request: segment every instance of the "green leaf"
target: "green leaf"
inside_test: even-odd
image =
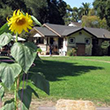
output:
[[[35,96],[39,98],[39,97],[36,91],[37,87],[34,85],[32,81],[28,80],[28,85],[32,88],[32,92],[33,92]]]
[[[31,15],[31,17],[36,24],[40,26],[42,26],[42,25],[37,19],[36,17],[35,19],[35,17]]]
[[[5,102],[4,106],[0,109],[1,110],[15,110],[14,101],[14,99],[12,99],[10,100]]]
[[[15,43],[11,49],[11,54],[14,58],[21,66],[26,74],[27,72],[32,65],[36,57],[36,46],[33,44],[28,42],[24,44],[20,43]]]
[[[34,43],[30,42],[27,42],[24,44],[35,52],[37,52],[37,47]]]
[[[9,33],[10,33],[10,32],[8,24],[9,23],[5,23],[0,29],[0,35],[4,33],[4,32]]]
[[[11,40],[12,39],[12,35],[9,33],[4,33],[0,35],[0,47],[7,45]]]
[[[38,73],[34,74],[31,78],[31,80],[36,87],[37,87],[48,94],[49,94],[49,90],[50,86],[49,88],[49,82],[45,79],[43,75],[40,74],[42,73]]]
[[[14,82],[16,77],[21,73],[22,69],[20,65],[16,63],[11,64],[5,63],[1,63],[0,66],[0,76],[2,81],[6,87],[10,90],[12,85]]]
[[[4,95],[4,91],[5,93],[4,88],[0,83],[0,98],[2,99]]]
[[[27,108],[26,107],[22,102],[20,105],[20,110],[30,110]]]
[[[24,107],[22,108],[25,108],[29,109],[32,97],[32,90],[28,85],[26,89],[22,89],[18,91],[18,94],[20,99],[24,105],[23,104]],[[23,92],[23,97],[22,94],[22,90]],[[23,109],[23,110],[24,110],[25,109]]]

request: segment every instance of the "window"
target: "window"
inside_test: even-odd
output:
[[[88,38],[86,38],[85,41],[86,44],[90,44],[90,39]]]
[[[75,42],[75,38],[70,38],[69,41],[70,44],[74,44]]]

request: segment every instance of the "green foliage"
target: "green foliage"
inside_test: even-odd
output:
[[[37,25],[42,26],[40,22],[33,16],[30,17],[33,19],[33,20]]]
[[[0,98],[2,99],[4,95],[4,86],[3,88],[2,84],[0,84]]]
[[[62,0],[39,0],[41,1],[37,0],[4,0],[6,1],[2,0],[1,0],[0,5],[0,22],[1,20],[0,25],[1,27],[5,22],[6,24],[6,20],[7,16],[9,18],[12,14],[13,11],[19,9],[20,9],[24,12],[28,12],[30,14],[34,16],[42,23],[48,22],[50,23],[57,24],[55,23],[60,24],[64,24],[63,16],[64,17],[66,13],[66,2],[65,2]]]
[[[32,90],[28,85],[27,88],[23,90],[22,90],[23,89],[19,90],[18,94],[20,99],[23,103],[27,109],[28,110],[29,109],[32,97]],[[21,93],[22,95],[22,91],[24,92],[23,94],[23,98],[22,96]]]
[[[77,50],[75,48],[71,48],[73,49],[68,50],[67,55],[70,56],[76,56],[76,54]]]
[[[93,3],[94,9],[96,10],[97,14],[100,18],[100,19],[104,19],[105,17],[107,24],[107,26],[110,27],[110,19],[109,21],[110,17],[110,10],[109,12],[110,8],[109,5],[110,7],[110,1],[108,0],[95,0]]]
[[[20,65],[16,63],[11,64],[5,63],[1,63],[0,66],[0,76],[2,81],[6,87],[10,90],[12,86],[15,81],[16,77],[20,74],[22,70]]]
[[[41,52],[40,53],[43,51],[41,50],[43,49],[39,48],[38,47],[37,52]]]
[[[82,19],[82,27],[86,27],[99,28],[105,28],[106,29],[107,28],[107,24],[105,19],[101,20],[99,17],[95,16],[83,16]]]
[[[65,22],[65,24],[69,24],[71,22],[77,22],[82,19],[82,18],[84,15],[88,15],[90,10],[90,3],[82,3],[82,6],[78,8],[76,7],[71,8],[70,5],[67,5],[66,10],[66,14],[64,18]]]
[[[82,16],[90,14],[89,13],[90,7],[90,3],[82,3],[82,5],[79,9],[79,17],[81,20]]]
[[[14,101],[14,99],[12,99],[7,101],[6,101],[4,105],[0,110],[15,110]]]
[[[108,48],[110,44],[109,45],[109,41],[104,41],[103,43],[102,41],[101,48],[104,49]]]
[[[4,32],[9,33],[10,33],[8,24],[6,22],[0,29],[0,35],[4,33]]]
[[[27,42],[23,44],[19,43],[14,43],[13,47],[11,49],[11,55],[12,55],[15,60],[16,58],[17,63],[19,63],[23,69],[23,70],[26,74],[27,72],[33,63],[35,58],[36,58],[36,51],[37,49],[35,45],[31,43]]]
[[[45,80],[44,76],[40,73],[36,73],[38,74],[34,74],[31,78],[32,83],[37,87],[42,90],[49,95],[49,84],[47,80]]]
[[[102,20],[104,18],[106,13],[105,12],[106,4],[107,0],[95,0],[93,3],[94,8],[97,12],[97,14]]]
[[[0,45],[1,47],[6,45],[11,41],[12,37],[13,36],[9,33],[5,33],[4,31],[4,33],[0,35]]]
[[[11,49],[11,57],[13,58],[7,57],[6,58],[11,59],[12,62],[10,63],[4,63],[0,62],[0,81],[1,79],[0,88],[0,97],[3,98],[5,93],[8,92],[4,90],[14,90],[14,99],[7,101],[5,101],[4,105],[0,110],[18,110],[18,101],[21,100],[22,104],[21,110],[29,110],[30,105],[32,97],[32,93],[36,96],[38,97],[38,95],[36,92],[36,88],[38,88],[47,93],[48,95],[49,93],[49,83],[41,74],[34,72],[29,71],[33,64],[37,54],[37,49],[36,45],[31,42],[19,43],[17,41],[17,35],[16,33],[16,38],[14,43]],[[9,28],[7,24],[7,23],[1,27],[0,30],[0,45],[1,47],[6,45],[11,42],[12,36],[9,32],[8,29]],[[25,87],[22,87],[18,85],[22,83],[22,84],[24,83],[26,84]],[[36,23],[37,24],[41,25],[39,21],[36,21],[38,20],[34,18],[34,19]],[[24,79],[24,75],[28,75],[27,79]],[[22,96],[22,92],[23,90],[23,94]],[[29,76],[30,79],[28,79]],[[5,58],[4,56],[2,57]],[[33,74],[30,74],[31,73]]]
[[[108,53],[108,48],[110,44],[109,45],[109,41],[104,41],[103,43],[102,41],[101,47],[102,51],[102,55],[107,55]]]

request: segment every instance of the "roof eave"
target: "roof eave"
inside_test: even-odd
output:
[[[45,37],[45,35],[39,31],[36,27],[33,28],[43,37]]]
[[[42,25],[48,28],[48,29],[60,37],[62,36],[54,30],[52,28],[45,24]]]

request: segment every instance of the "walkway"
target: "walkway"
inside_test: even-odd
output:
[[[56,110],[55,107],[39,107],[38,110]],[[110,110],[110,108],[100,107],[101,108],[97,108],[97,110]]]

